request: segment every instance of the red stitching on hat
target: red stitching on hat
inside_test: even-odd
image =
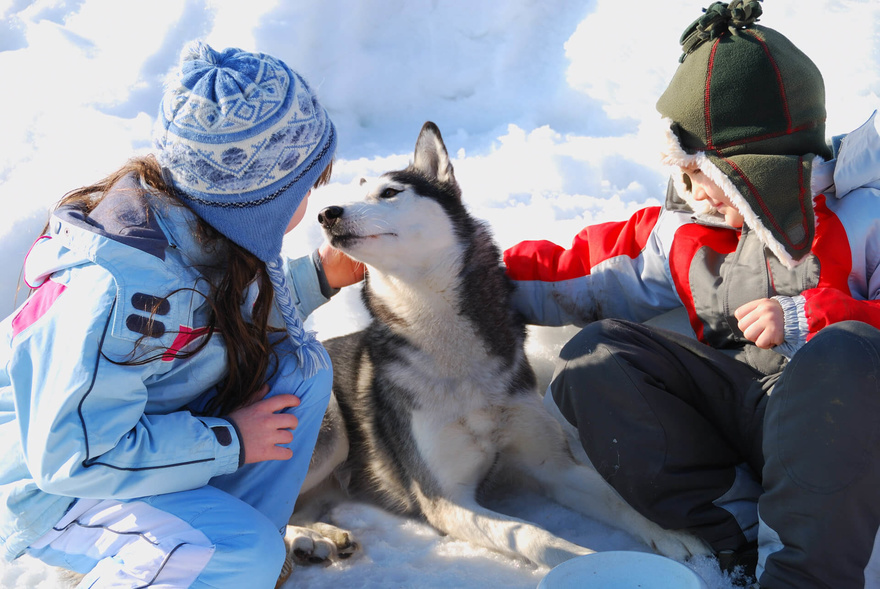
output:
[[[778,224],[761,198],[756,199],[766,217],[777,231],[787,243],[796,249],[800,249],[801,245],[805,243],[809,237],[809,233],[806,223],[806,210],[804,204],[804,194],[802,157],[798,157],[798,169],[799,193],[798,198],[802,214],[802,226],[805,235],[804,240],[794,243],[787,239],[787,235]],[[748,187],[751,192],[757,196],[760,194],[741,169],[733,162],[726,158],[721,158],[729,165],[730,165]]]
[[[798,132],[814,128],[825,122],[825,118],[821,120],[823,121],[806,123],[796,128],[786,130],[774,133],[769,133],[752,137],[740,139],[717,145],[715,145],[715,150],[718,151],[728,148],[777,137],[785,135],[794,134]]]
[[[707,145],[707,149],[714,149],[712,137],[712,132],[710,108],[710,91],[712,72],[715,55],[720,39],[720,38],[715,41],[711,50],[707,66],[706,84],[704,94],[704,115]]]
[[[782,96],[784,111],[787,123],[787,133],[791,133],[792,122],[787,102],[787,98],[780,70],[776,61],[771,54],[770,50],[765,41],[752,31],[748,30],[746,31],[757,40],[763,49],[768,59],[774,70],[778,82],[779,90]]]

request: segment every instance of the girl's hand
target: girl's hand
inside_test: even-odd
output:
[[[277,412],[300,405],[300,398],[290,394],[281,394],[263,399],[270,389],[265,384],[255,395],[256,400],[232,412],[229,417],[236,425],[240,435],[246,464],[270,460],[289,460],[292,456],[292,450],[278,444],[289,444],[293,439],[293,431],[299,423],[295,415]]]
[[[738,326],[748,340],[752,341],[760,348],[769,348],[784,343],[784,315],[783,310],[779,302],[771,298],[764,298],[747,303],[735,310],[734,315],[738,321]]]
[[[362,263],[356,261],[341,251],[330,246],[330,244],[325,242],[321,246],[318,251],[329,285],[333,288],[340,288],[354,284],[364,279],[365,267]]]

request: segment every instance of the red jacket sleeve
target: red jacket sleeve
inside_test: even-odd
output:
[[[638,210],[629,220],[592,225],[578,232],[568,250],[548,241],[526,241],[509,249],[503,254],[508,274],[516,285],[513,300],[514,307],[521,312],[527,322],[540,325],[584,325],[599,318],[614,317],[636,321],[642,321],[681,304],[666,271],[665,250],[657,230],[663,224],[660,206]],[[670,216],[670,223],[679,222]]]
[[[548,241],[525,241],[504,252],[504,261],[509,276],[516,281],[537,280],[547,282],[555,282],[589,275],[593,267],[610,258],[623,255],[634,258],[642,252],[659,217],[661,207],[649,207],[636,212],[630,219],[620,222],[610,222],[587,227],[578,233],[569,250]]]
[[[824,327],[841,321],[854,320],[864,322],[880,329],[880,300],[871,300],[870,276],[864,276],[866,284],[860,285],[863,280],[854,280],[854,274],[859,275],[867,271],[863,268],[854,268],[853,259],[861,256],[854,256],[852,248],[863,244],[868,239],[853,239],[838,216],[829,211],[825,196],[821,195],[814,200],[819,229],[812,250],[819,260],[821,270],[818,286],[803,292],[805,313],[808,331],[806,339],[810,339]],[[854,202],[863,195],[851,194],[846,197]],[[858,233],[851,228],[850,233]]]

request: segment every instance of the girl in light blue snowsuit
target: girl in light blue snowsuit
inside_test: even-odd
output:
[[[24,277],[33,295],[0,325],[0,543],[7,560],[27,554],[51,564],[87,574],[81,587],[274,587],[286,555],[283,533],[305,475],[333,381],[327,354],[301,321],[335,291],[326,278],[347,262],[334,255],[326,274],[318,254],[290,261],[280,255],[283,235],[302,219],[311,188],[327,181],[336,144],[335,127],[303,79],[274,57],[229,49],[219,53],[198,41],[187,48],[162,100],[154,136],[155,154],[131,161],[105,180],[67,195],[26,258]]]

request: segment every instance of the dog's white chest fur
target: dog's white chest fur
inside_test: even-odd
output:
[[[390,327],[394,333],[406,339],[412,346],[407,359],[411,367],[440,386],[462,387],[475,380],[483,387],[485,377],[498,369],[500,362],[489,354],[484,337],[480,335],[472,321],[461,313],[461,303],[458,292],[462,253],[458,244],[451,244],[446,248],[433,266],[420,274],[417,280],[406,280],[371,267],[370,286],[372,294],[395,318]],[[456,375],[455,384],[449,384],[449,375]],[[456,394],[451,389],[447,394]]]
[[[462,486],[473,487],[475,480],[474,473],[487,473],[492,466],[500,449],[501,436],[499,428],[498,413],[494,408],[486,408],[464,415],[454,411],[443,414],[433,410],[418,410],[412,413],[412,433],[422,458],[431,471],[443,474],[437,478],[447,493],[460,493]]]

